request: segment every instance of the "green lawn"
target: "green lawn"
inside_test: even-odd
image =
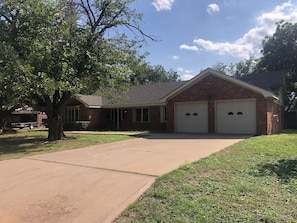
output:
[[[74,134],[66,133],[67,138],[68,139],[52,143],[46,142],[47,134],[47,130],[23,130],[16,133],[0,135],[0,161],[7,159],[17,158],[39,154],[64,150],[86,147],[87,146],[97,144],[112,142],[129,139],[134,138],[126,135],[114,135],[110,134],[106,135],[90,134]]]
[[[268,223],[277,222],[297,222],[297,132],[292,131],[285,134],[254,137],[240,142],[218,153],[191,164],[187,164],[172,172],[158,179],[152,187],[136,202],[129,207],[119,218],[116,222],[165,222],[178,222],[183,223],[192,222],[226,223],[237,222],[263,222]]]

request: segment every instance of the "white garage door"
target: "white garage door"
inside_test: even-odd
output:
[[[255,100],[246,100],[242,101],[222,101],[216,102],[216,129],[217,133],[224,133],[247,134],[256,134],[256,104]]]
[[[206,102],[202,102],[200,103],[179,103],[175,104],[175,132],[180,132],[199,133],[207,133],[208,131],[208,111],[207,104]]]

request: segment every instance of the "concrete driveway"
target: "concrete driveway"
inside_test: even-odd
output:
[[[220,150],[245,138],[238,136],[228,136],[181,134],[151,134],[144,137],[126,141],[93,146],[85,148],[4,161],[0,161],[0,223],[7,223],[82,223],[111,222],[130,204],[136,200],[142,193],[152,185],[157,177],[169,172],[188,162],[193,162]]]

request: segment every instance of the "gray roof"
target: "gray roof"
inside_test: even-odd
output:
[[[104,99],[104,107],[109,107],[115,106],[120,107],[135,106],[152,105],[156,105],[161,104],[161,103],[160,99],[174,90],[186,83],[185,81],[180,81],[176,82],[170,82],[158,83],[146,85],[136,85],[132,86],[130,90],[127,92],[127,96],[121,100],[117,101],[114,103],[109,102],[105,97]]]
[[[248,74],[243,76],[239,79],[241,80],[252,85],[256,86],[269,91],[276,94],[279,94],[279,90],[283,87],[284,83],[284,72],[282,71],[275,71],[271,72],[267,72]]]
[[[130,90],[127,93],[127,95],[123,95],[122,99],[112,102],[106,98],[98,95],[76,95],[76,99],[82,103],[87,107],[92,108],[99,108],[104,107],[108,108],[115,107],[128,107],[160,105],[164,102],[164,98],[173,93],[181,90],[191,83],[197,78],[204,76],[200,74],[195,77],[189,81],[167,82],[151,84],[147,85],[137,85],[131,86]],[[284,81],[284,73],[281,71],[275,71],[277,72],[272,72],[249,74],[242,77],[239,80],[244,82],[251,85],[258,87],[258,89],[262,89],[269,93],[269,92],[279,95],[279,90],[283,87]],[[205,72],[211,71],[216,74],[218,72],[208,69]],[[231,80],[235,81],[232,77],[227,77]],[[223,77],[227,75],[219,74]]]
[[[102,96],[96,95],[87,95],[77,94],[75,97],[75,98],[87,107],[90,108],[101,108],[103,104]]]

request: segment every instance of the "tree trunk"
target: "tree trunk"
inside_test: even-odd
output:
[[[60,114],[57,113],[52,115],[48,114],[48,134],[47,141],[53,141],[66,139],[66,137],[64,134],[63,125],[63,121],[62,116],[64,115],[60,112],[59,112]]]
[[[49,96],[45,96],[46,106],[46,113],[48,117],[48,136],[47,140],[50,141],[54,141],[66,139],[63,128],[63,113],[66,106],[71,96],[71,92],[63,92],[61,93],[62,95],[60,96],[60,92],[56,91],[54,95],[52,100],[51,101]]]
[[[10,117],[12,112],[18,107],[16,106],[14,106],[9,109],[5,110],[0,110],[0,127],[1,133],[5,132],[5,131],[10,129],[12,127],[10,126],[9,125],[9,117]]]

